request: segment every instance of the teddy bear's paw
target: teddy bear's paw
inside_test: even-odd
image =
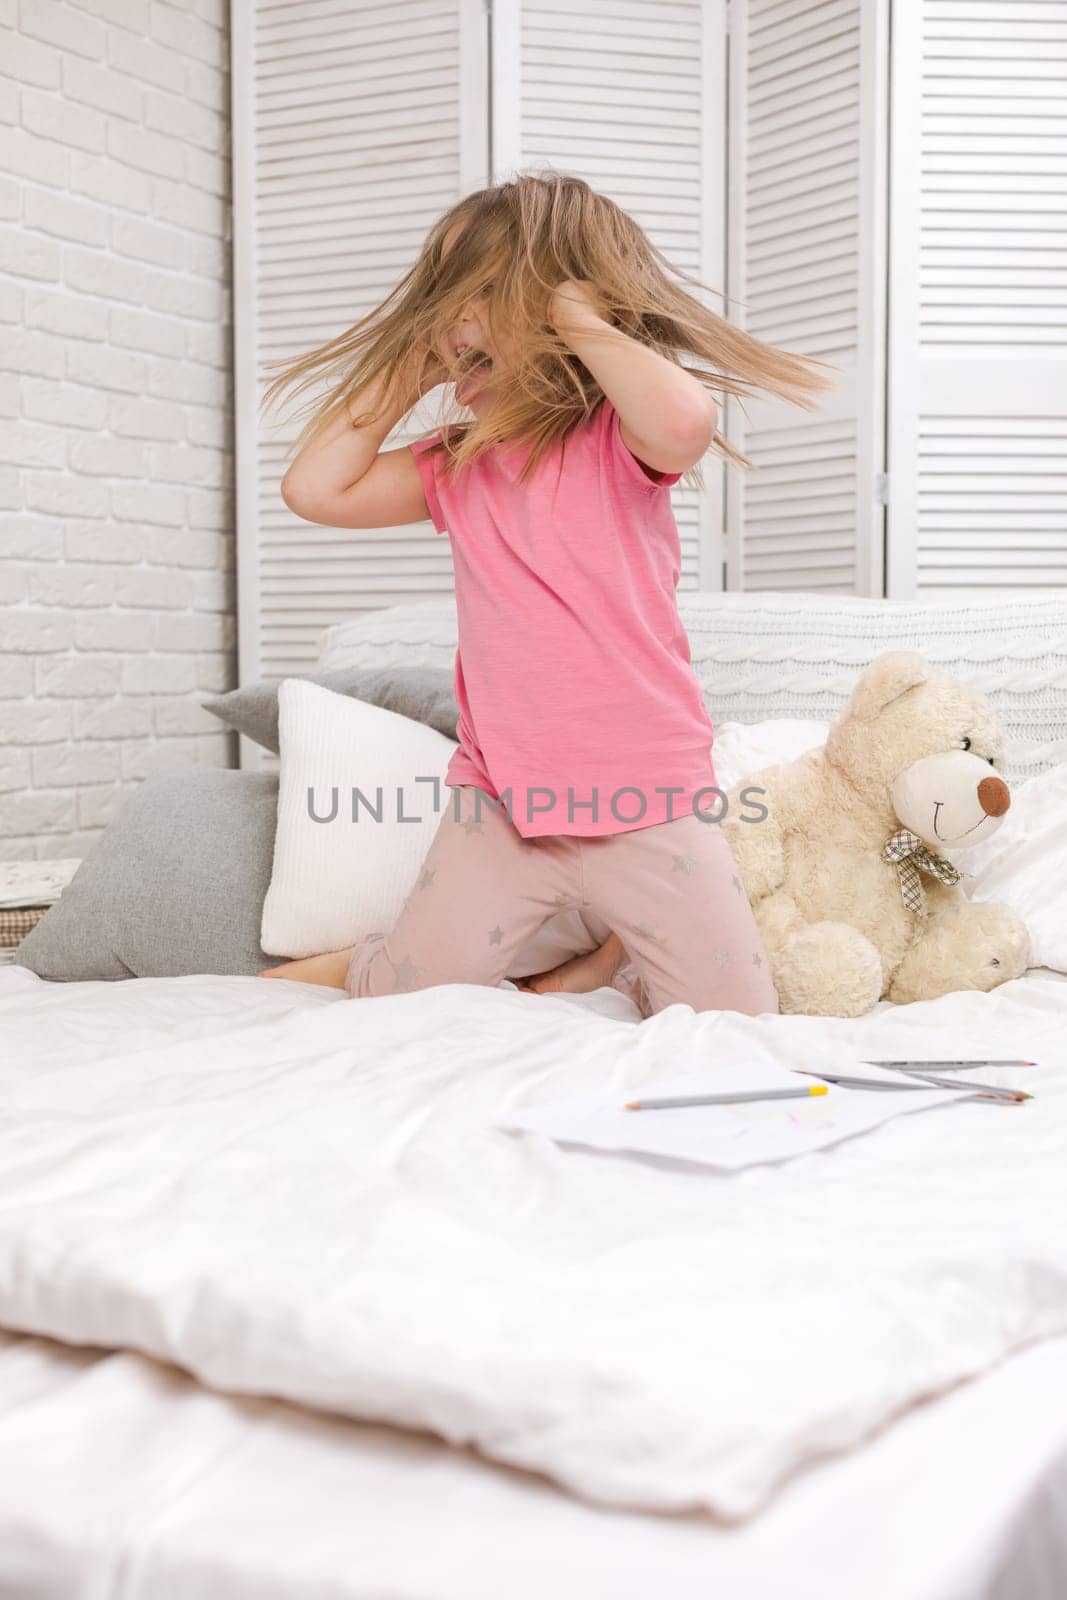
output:
[[[737,817],[729,816],[723,825],[723,831],[749,900],[753,905],[774,892],[781,884],[784,874],[784,861],[780,834],[776,830],[743,822]],[[731,795],[731,808],[735,804]]]
[[[938,914],[893,975],[889,996],[896,1004],[928,999],[963,990],[988,991],[1025,973],[1031,943],[1025,926],[1013,910],[1001,904],[965,901]]]
[[[851,1018],[866,1014],[879,1001],[884,981],[882,962],[877,949],[861,932],[848,924],[830,921],[811,924],[794,934],[780,951],[774,973],[781,1012]]]

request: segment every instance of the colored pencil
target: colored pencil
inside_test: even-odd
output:
[[[935,1060],[931,1059],[901,1060],[877,1060],[867,1059],[866,1064],[883,1067],[900,1068],[930,1069],[938,1071],[952,1071],[974,1067],[1025,1067],[1038,1065],[1036,1061],[1014,1060],[999,1060],[991,1058],[974,1058],[967,1060]]]
[[[984,1098],[993,1098],[1003,1101],[1018,1103],[1034,1098],[1032,1094],[1023,1090],[1003,1089],[998,1086],[957,1078],[936,1076],[927,1071],[913,1073],[904,1068],[904,1075],[924,1084],[951,1089],[969,1089]]]
[[[937,1077],[928,1072],[910,1073],[900,1069],[908,1081],[898,1082],[873,1080],[852,1076],[819,1072],[812,1069],[793,1069],[803,1074],[817,1077],[841,1087],[887,1090],[906,1090],[918,1088],[945,1088],[970,1091],[982,1097],[1017,1103],[1034,1098],[1027,1092],[966,1080]]]
[[[804,1075],[814,1076],[837,1086],[892,1091],[911,1090],[923,1086],[913,1081],[886,1081],[842,1074],[818,1072],[813,1069],[792,1069]]]
[[[828,1092],[824,1084],[807,1088],[736,1092],[705,1096],[648,1098],[627,1103],[625,1109],[629,1111],[653,1110],[716,1105],[729,1105],[752,1102],[796,1099],[824,1095]]]

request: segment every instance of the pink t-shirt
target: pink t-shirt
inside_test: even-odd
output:
[[[447,785],[475,784],[503,803],[522,836],[615,834],[673,819],[696,809],[714,818],[722,809],[713,787],[713,726],[702,700],[676,603],[681,548],[668,489],[682,474],[649,473],[621,440],[619,413],[605,397],[587,422],[549,450],[525,485],[517,481],[527,447],[495,447],[449,481],[446,457],[425,454],[440,433],[412,445],[434,527],[451,536],[460,645],[454,661],[459,743],[446,772]]]

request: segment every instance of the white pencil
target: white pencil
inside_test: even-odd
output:
[[[825,1084],[806,1088],[735,1092],[716,1095],[651,1098],[633,1101],[626,1104],[625,1109],[634,1111],[717,1105],[728,1105],[752,1102],[795,1099],[823,1095],[828,1092]]]

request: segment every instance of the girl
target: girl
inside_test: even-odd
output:
[[[304,389],[326,370],[339,380],[306,423],[281,490],[296,515],[325,525],[373,528],[430,520],[451,538],[459,629],[455,669],[459,741],[444,777],[450,793],[423,868],[395,926],[348,949],[288,963],[262,975],[344,987],[351,996],[380,995],[450,982],[497,986],[540,925],[564,908],[578,908],[602,944],[526,987],[586,989],[618,981],[647,1017],[672,1003],[756,1013],[778,1009],[758,931],[722,829],[711,751],[713,735],[675,603],[681,551],[668,490],[712,448],[740,462],[719,431],[714,391],[744,396],[760,390],[799,401],[828,383],[806,360],[765,346],[712,313],[672,279],[670,266],[631,217],[580,179],[553,173],[520,177],[467,196],[433,226],[415,265],[384,303],[340,338],[286,366],[268,390],[268,400],[291,382]],[[409,447],[382,451],[382,442],[424,394],[450,381],[474,421],[441,426]]]

